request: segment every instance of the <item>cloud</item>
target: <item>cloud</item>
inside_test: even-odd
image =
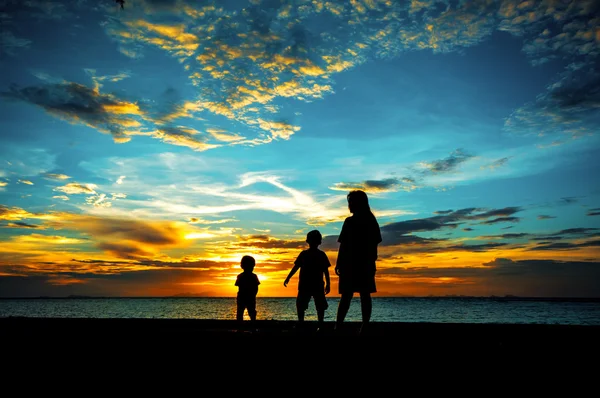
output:
[[[113,83],[118,82],[124,79],[131,77],[131,72],[127,71],[122,71],[115,75],[101,76],[96,75],[96,69],[85,69],[86,73],[90,75],[92,80],[94,84],[94,91],[99,92],[100,88],[102,88],[105,82],[109,82]]]
[[[479,239],[485,239],[483,240],[494,239],[517,239],[526,238],[530,237],[530,234],[526,233],[505,233],[507,234],[495,235],[484,235],[479,237]]]
[[[506,157],[499,159],[492,162],[486,165],[480,167],[483,169],[489,169],[494,170],[505,165],[508,161],[511,158],[507,157]]]
[[[194,129],[182,127],[164,127],[152,133],[152,136],[159,139],[164,142],[175,145],[188,147],[196,151],[203,151],[219,147],[220,145],[207,143],[208,137],[202,135]]]
[[[520,219],[517,217],[508,217],[522,210],[520,207],[507,207],[496,209],[470,208],[466,208],[454,211],[451,210],[438,212],[440,214],[427,218],[417,219],[395,222],[381,226],[383,245],[393,245],[400,244],[408,239],[412,239],[415,237],[409,234],[420,232],[429,232],[444,229],[455,229],[466,222],[475,221],[479,221],[484,224],[493,224],[504,221],[510,221],[515,222]],[[425,240],[420,240],[419,243],[428,242]],[[468,231],[473,231],[469,227]]]
[[[389,233],[403,235],[409,234],[415,232],[421,232],[438,230],[445,227],[456,228],[456,224],[447,224],[443,221],[430,218],[431,219],[419,219],[397,222],[385,225],[381,228],[384,233]]]
[[[409,192],[417,188],[415,180],[411,178],[405,177],[401,179],[395,178],[389,178],[381,180],[367,180],[355,183],[353,182],[345,182],[337,183],[330,187],[329,189],[341,191],[362,190],[368,193],[395,192],[401,190]]]
[[[170,214],[175,214],[188,218],[199,218],[205,215],[216,216],[223,213],[251,210],[263,210],[285,214],[289,214],[304,221],[309,225],[324,225],[331,222],[341,222],[347,215],[347,206],[345,202],[345,195],[314,197],[310,193],[297,190],[284,183],[284,178],[271,172],[255,172],[239,175],[239,186],[230,186],[189,183],[185,188],[191,190],[193,201],[186,198],[172,198],[168,201],[158,200],[141,202],[146,207],[152,208],[152,212],[161,209]],[[376,214],[381,217],[386,217],[411,213],[400,210],[383,210],[375,209]]]
[[[185,236],[197,231],[184,223],[161,221],[148,221],[125,216],[121,218],[73,214],[75,213],[63,213],[60,218],[48,223],[48,227],[78,232],[93,239],[92,242],[97,248],[117,257],[128,259],[141,257],[151,259],[156,258],[162,249],[181,248],[189,246],[190,240]]]
[[[123,183],[125,178],[127,177],[125,176],[119,176],[119,177],[116,182],[116,184],[120,184],[119,185]]]
[[[538,215],[537,218],[539,220],[551,219],[556,218],[555,216],[547,215]]]
[[[548,297],[559,296],[582,297],[586,296],[595,297],[600,293],[597,283],[593,286],[600,276],[600,270],[598,262],[568,261],[540,259],[513,260],[506,258],[498,258],[485,264],[494,276],[504,278],[505,282],[512,280],[521,285],[525,283],[530,284],[537,280],[543,280],[548,281],[544,290],[557,292],[562,291],[558,294],[539,294]],[[590,296],[591,291],[596,292]]]
[[[247,122],[252,126],[256,125],[263,133],[268,132],[269,136],[261,139],[245,140],[243,136],[224,134],[219,129],[209,128],[211,133],[202,133],[191,127],[172,125],[164,125],[164,118],[170,121],[171,117],[153,118],[149,109],[143,110],[137,103],[118,98],[113,94],[100,93],[99,88],[98,77],[93,76],[94,84],[93,88],[78,83],[64,82],[20,88],[13,84],[9,91],[0,92],[0,97],[27,102],[41,107],[51,114],[72,123],[86,125],[104,133],[111,134],[115,143],[124,143],[130,141],[133,135],[141,135],[150,136],[169,144],[188,147],[196,151],[204,151],[222,146],[221,143],[210,142],[215,140],[231,145],[257,145],[270,142],[274,139],[287,139],[301,128],[283,120],[277,121],[260,118]],[[181,115],[187,115],[195,110],[206,109],[212,105],[188,103],[184,111],[177,111]],[[108,76],[112,81],[118,78],[114,76]]]
[[[587,213],[588,216],[596,216],[600,215],[600,208],[592,208],[594,209],[590,209]]]
[[[119,258],[134,259],[136,258],[151,257],[153,253],[149,251],[146,251],[141,247],[135,244],[130,243],[110,242],[100,242],[97,246],[98,248],[115,256]]]
[[[34,185],[34,183],[28,180],[24,180],[20,179],[19,178],[18,183],[23,184],[30,185]]]
[[[528,250],[533,251],[545,251],[568,250],[574,250],[587,247],[600,247],[600,240],[589,240],[591,241],[580,242],[582,243],[568,242],[553,242],[549,243],[545,242],[541,242],[535,247],[528,248]]]
[[[286,140],[290,138],[296,131],[300,130],[300,126],[295,126],[285,121],[270,121],[259,118],[257,120],[260,127],[264,130],[270,132],[272,137],[276,139],[281,138]]]
[[[47,173],[44,176],[44,177],[49,179],[62,181],[63,180],[70,179],[71,177],[67,175],[63,174]]]
[[[130,43],[143,43],[156,46],[178,58],[183,61],[188,57],[194,54],[199,45],[199,40],[197,36],[189,32],[184,24],[157,24],[139,19],[131,21],[124,21],[123,26],[128,30],[115,32],[119,36],[122,43],[126,46]]]
[[[557,81],[549,85],[546,91],[538,96],[535,102],[528,103],[517,109],[505,120],[504,129],[510,133],[522,135],[533,135],[541,137],[554,137],[558,135],[563,135],[574,138],[595,134],[598,117],[600,116],[600,74],[594,63],[570,63]]]
[[[195,217],[189,217],[189,222],[193,224],[208,224],[206,225],[215,224],[220,224],[237,221],[236,219],[232,218],[223,219],[215,220],[207,220]]]
[[[32,234],[30,235],[22,235],[14,237],[14,240],[18,242],[31,243],[36,243],[58,245],[62,245],[79,244],[87,242],[83,239],[71,238],[62,236],[50,235]]]
[[[132,74],[123,70],[114,75],[100,76],[92,69],[86,70],[93,82],[93,88],[65,82],[44,89],[52,93],[44,99],[42,87],[14,89],[4,95],[41,106],[52,114],[74,123],[82,123],[112,135],[116,142],[126,142],[134,135],[151,135],[170,144],[184,146],[200,151],[223,145],[260,145],[290,139],[301,131],[300,119],[288,105],[290,101],[309,102],[334,94],[337,75],[375,58],[397,57],[404,52],[425,50],[440,53],[458,52],[482,42],[498,30],[507,32],[525,41],[523,51],[537,61],[562,53],[585,57],[582,63],[591,65],[590,59],[598,55],[596,7],[588,0],[574,5],[551,2],[521,2],[506,0],[500,2],[377,1],[331,2],[305,2],[297,7],[276,2],[237,5],[210,1],[200,4],[183,1],[136,1],[136,6],[115,17],[113,8],[101,7],[108,15],[102,25],[109,36],[116,41],[124,54],[139,57],[150,49],[162,51],[180,62],[182,71],[194,87],[193,98],[171,98],[168,113],[158,109],[136,109],[137,103],[99,92],[105,83],[120,81]],[[574,136],[592,132],[589,125],[595,114],[593,110],[595,80],[590,76],[589,81],[577,87],[577,78],[531,105],[515,111],[506,123],[506,129],[523,133],[527,130],[539,131],[546,121],[563,122],[563,128]],[[236,122],[255,135],[244,136],[207,130],[211,141],[181,128],[180,118],[202,120],[203,116],[225,118],[224,123]],[[449,158],[423,164],[431,173],[443,173],[455,170],[459,163],[465,161],[465,154],[454,154]],[[69,9],[62,6],[40,14],[55,15],[67,13]],[[494,170],[506,162],[500,159],[486,166]],[[28,6],[22,10],[46,10],[47,6]],[[119,110],[109,105],[120,101]],[[556,113],[553,108],[572,109]],[[336,26],[335,35],[330,32],[330,26]],[[81,113],[81,108],[89,109],[89,114]],[[552,32],[546,28],[552,22]]]
[[[31,213],[21,208],[17,207],[10,207],[0,204],[0,220],[18,221],[24,219],[33,219],[52,220],[56,219],[60,217],[60,213],[51,213],[47,214],[41,213]]]
[[[0,96],[9,99],[15,99],[30,103],[41,107],[49,113],[72,123],[80,123],[94,128],[101,132],[111,134],[116,142],[129,142],[128,129],[141,126],[140,117],[145,116],[137,104],[119,99],[110,94],[102,94],[94,89],[77,83],[65,82],[63,83],[20,88],[15,85],[11,86],[9,91],[0,92]]]
[[[500,217],[482,222],[482,224],[494,224],[504,222],[511,222],[515,223],[520,221],[520,218],[518,217]]]
[[[560,200],[559,204],[564,205],[568,205],[573,204],[578,202],[578,198],[576,197],[561,197]]]
[[[434,211],[434,214],[440,215],[444,215],[449,214],[453,212],[453,210],[445,210],[441,211]]]
[[[113,203],[108,200],[109,198],[105,195],[107,194],[101,194],[97,195],[91,196],[86,197],[86,203],[87,203],[95,207],[111,207]]]
[[[207,128],[206,131],[216,139],[219,141],[228,142],[234,142],[239,141],[244,139],[245,138],[239,135],[227,133],[225,130],[213,128]]]
[[[501,296],[508,295],[530,297],[598,297],[600,293],[600,288],[596,282],[600,276],[600,263],[593,261],[534,259],[515,260],[508,258],[497,257],[493,260],[476,267],[443,266],[439,267],[394,267],[378,270],[378,275],[394,281],[404,281],[407,288],[418,286],[420,281],[427,281],[422,288],[423,295],[431,294],[432,289],[441,289],[448,294],[455,292],[457,287],[474,286],[485,286],[484,290],[472,289],[473,295],[492,295]],[[378,287],[383,287],[383,280],[379,280]],[[448,283],[441,284],[442,280]]]
[[[297,254],[306,248],[306,244],[305,239],[287,240],[278,239],[267,235],[250,235],[248,236],[244,236],[240,242],[236,242],[236,246],[243,247],[253,247],[259,249],[294,249],[298,250]]]
[[[565,229],[553,234],[554,235],[585,235],[589,233],[594,233],[599,230],[600,230],[600,228],[568,228],[570,229]]]
[[[51,197],[54,199],[59,199],[65,201],[66,201],[70,200],[68,196],[64,195],[59,195]]]
[[[33,146],[12,146],[8,143],[1,148],[5,150],[2,155],[5,161],[4,170],[0,169],[0,177],[7,177],[9,172],[11,175],[26,176],[35,176],[46,173],[47,171],[55,168],[56,155],[49,150]],[[0,97],[2,96],[0,92]]]
[[[523,51],[531,57],[533,65],[543,64],[550,59],[562,58],[567,56],[592,57],[600,55],[600,47],[597,42],[596,29],[598,23],[595,17],[600,9],[594,0],[584,0],[574,3],[558,3],[546,1],[527,3],[528,7],[514,7],[514,2],[505,1],[505,4],[513,4],[511,18],[504,21],[505,30],[511,31],[511,27],[518,27],[514,33],[518,35],[525,31],[529,33],[524,40]]]
[[[68,183],[64,186],[54,188],[55,191],[59,191],[63,192],[67,194],[88,194],[86,195],[96,194],[96,191],[97,185],[93,184]]]
[[[3,226],[3,227],[8,228],[17,228],[36,229],[45,229],[45,227],[40,225],[33,224],[29,224],[24,222],[18,221],[14,222],[10,222]]]
[[[461,149],[456,149],[452,154],[447,157],[443,159],[430,162],[421,162],[420,166],[432,173],[446,173],[454,171],[463,163],[474,157],[474,155],[467,154]]]
[[[32,41],[28,39],[22,38],[15,36],[12,32],[8,31],[2,31],[0,34],[2,45],[2,51],[7,54],[11,56],[15,56],[20,50],[30,47]]]
[[[445,9],[431,3],[422,8],[423,13],[413,12],[410,3],[388,2],[355,2],[348,4],[315,1],[302,4],[295,9],[289,5],[275,3],[247,4],[234,10],[214,1],[200,5],[184,3],[159,8],[144,2],[140,9],[107,21],[106,32],[118,42],[123,53],[138,57],[149,47],[158,48],[181,62],[191,81],[197,88],[197,100],[192,108],[175,110],[167,119],[187,117],[205,112],[234,120],[250,127],[257,127],[271,139],[288,139],[301,129],[293,120],[274,120],[269,117],[277,100],[314,101],[334,93],[334,76],[367,61],[370,56],[383,57],[395,56],[401,52],[428,49],[438,52],[449,52],[477,44],[494,31],[495,19],[488,17],[495,13],[495,4],[468,4],[449,5]],[[259,134],[249,141],[268,143]],[[329,26],[336,26],[336,35],[329,33]]]

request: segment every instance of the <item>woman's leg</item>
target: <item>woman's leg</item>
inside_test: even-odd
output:
[[[350,307],[351,301],[353,297],[353,292],[347,293],[342,293],[338,306],[336,322],[336,325],[339,326],[344,322],[345,318]]]
[[[361,306],[362,318],[363,323],[368,323],[370,320],[372,312],[372,301],[371,294],[367,292],[362,292],[364,293],[360,293]]]

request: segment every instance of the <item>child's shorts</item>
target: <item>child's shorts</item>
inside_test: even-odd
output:
[[[324,311],[328,308],[328,304],[324,290],[320,289],[317,291],[299,291],[296,302],[298,308],[304,311],[308,309],[309,303],[312,297],[314,300],[316,310],[318,311],[322,309]]]

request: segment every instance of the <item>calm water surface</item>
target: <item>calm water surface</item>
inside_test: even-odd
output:
[[[391,298],[373,297],[372,322],[425,322],[448,323],[500,323],[600,325],[600,300],[576,301],[521,299],[475,298]],[[235,298],[81,298],[59,299],[42,298],[38,299],[0,299],[0,316],[110,318],[175,318],[198,319],[219,319],[228,320],[235,319]],[[267,320],[296,320],[295,298],[259,298],[257,300],[258,319]],[[359,297],[354,297],[347,319],[349,321],[361,321]],[[339,298],[328,298],[329,308],[326,312],[326,321],[334,321]],[[306,320],[317,320],[312,300],[306,313]]]

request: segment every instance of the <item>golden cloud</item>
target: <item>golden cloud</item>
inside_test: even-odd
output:
[[[23,209],[16,207],[8,207],[4,205],[0,205],[0,220],[5,220],[16,221],[24,219],[33,219],[54,220],[60,217],[60,213],[41,214],[37,213],[30,213]]]
[[[63,192],[67,194],[96,194],[95,189],[98,187],[94,184],[69,183],[64,186],[54,188],[55,191],[59,191]]]
[[[70,179],[71,177],[67,175],[63,174],[46,173],[45,176],[47,178],[57,180],[63,180]]]
[[[14,241],[18,242],[29,243],[43,243],[56,245],[73,244],[77,244],[86,243],[86,240],[61,236],[56,236],[36,234],[32,234],[28,235],[14,236]]]

